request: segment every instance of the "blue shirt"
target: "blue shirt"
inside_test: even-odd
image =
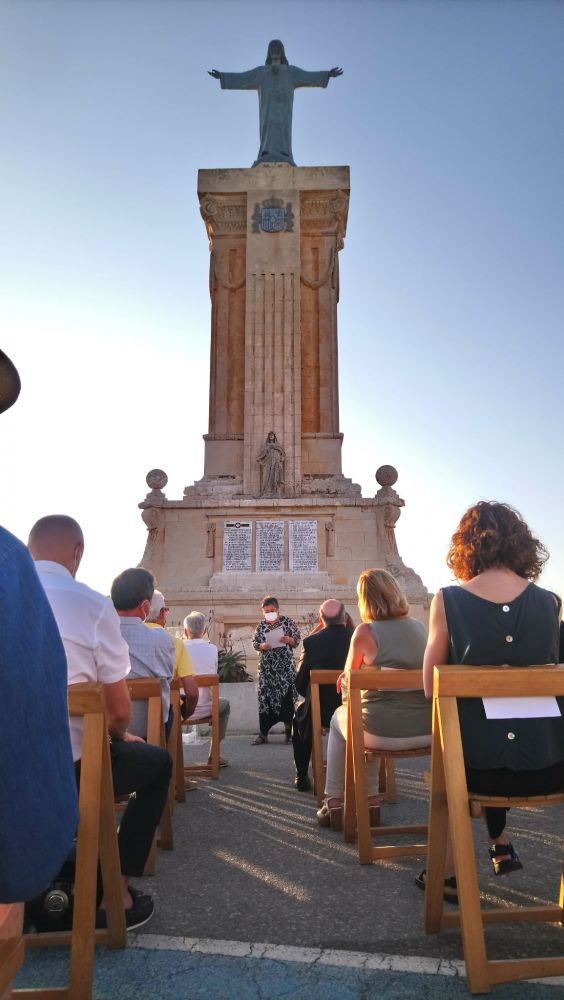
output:
[[[64,650],[55,620],[27,549],[19,540],[0,526],[0,902],[8,903],[28,900],[41,892],[58,873],[72,846],[78,822],[77,790],[70,743],[67,701],[67,670]]]

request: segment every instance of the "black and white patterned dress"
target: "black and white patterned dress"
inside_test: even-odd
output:
[[[298,647],[301,640],[300,634],[294,620],[281,614],[275,622],[260,621],[253,638],[253,646],[259,653],[258,699],[259,716],[269,719],[270,727],[280,720],[283,703],[290,696],[292,707],[298,697],[295,685],[296,668],[292,648],[286,645],[264,651],[260,650],[260,645],[268,640],[268,633],[282,626],[284,635],[292,638]]]

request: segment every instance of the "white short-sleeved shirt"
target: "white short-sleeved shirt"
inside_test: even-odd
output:
[[[189,639],[183,641],[190,655],[196,675],[216,674],[218,670],[218,647],[202,638]],[[212,694],[210,688],[200,688],[196,709],[190,718],[194,720],[210,717],[212,703]]]
[[[54,614],[64,646],[67,660],[68,683],[93,682],[112,684],[124,679],[130,673],[130,663],[128,647],[121,634],[118,615],[109,599],[74,579],[68,570],[59,563],[40,559],[34,564]],[[70,719],[71,741],[74,761],[80,759],[82,743],[82,720]]]

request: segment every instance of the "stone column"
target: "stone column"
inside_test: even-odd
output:
[[[199,171],[198,192],[210,242],[210,290],[212,301],[212,329],[209,433],[206,437],[205,477],[242,477],[242,494],[256,497],[260,491],[260,470],[256,460],[269,431],[274,431],[286,455],[284,496],[297,497],[301,492],[303,472],[328,476],[341,474],[338,402],[337,337],[338,266],[336,257],[343,244],[348,202],[349,171],[347,167],[297,168],[279,162],[248,169]],[[315,440],[309,443],[304,465],[304,435]]]

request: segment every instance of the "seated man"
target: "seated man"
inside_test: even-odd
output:
[[[195,611],[190,613],[184,620],[184,626],[185,644],[191,656],[196,674],[204,675],[209,674],[216,674],[218,670],[218,648],[205,637],[206,630],[206,617],[200,612]],[[186,719],[191,723],[210,716],[211,712],[212,698],[211,690],[207,688],[200,688],[197,706],[191,714],[187,705]],[[227,699],[219,698],[219,738],[221,743],[226,734],[231,705]],[[228,762],[220,757],[220,766],[227,766]],[[211,749],[207,762],[211,764]]]
[[[312,743],[310,688],[310,671],[318,669],[332,669],[340,673],[344,668],[354,627],[341,601],[331,599],[324,602],[319,609],[320,620],[313,633],[305,638],[296,676],[296,689],[305,699],[296,711],[293,722],[293,747],[296,772],[294,783],[298,791],[310,791],[311,784],[308,774]],[[323,727],[328,727],[335,709],[341,705],[341,695],[335,689],[323,685],[320,689],[320,701],[321,723]]]
[[[124,571],[115,578],[112,584],[110,596],[118,615],[121,633],[127,644],[131,663],[130,678],[156,678],[160,681],[162,697],[163,719],[167,738],[170,727],[169,713],[170,705],[170,682],[173,675],[176,659],[175,649],[171,638],[164,629],[147,629],[144,624],[148,615],[154,590],[154,578],[150,572],[142,568],[132,568]],[[147,732],[147,703],[139,701],[133,703],[130,730],[145,739]]]
[[[194,668],[192,660],[183,640],[169,633],[174,645],[176,657],[174,672],[174,678],[179,677],[182,683],[183,691],[183,697],[188,716],[194,711],[198,702],[199,691],[194,676]],[[165,601],[164,596],[160,590],[155,589],[152,598],[148,616],[145,622],[146,627],[154,628],[159,627],[166,629],[167,616],[169,611]]]
[[[40,579],[56,619],[66,653],[69,684],[84,682],[101,682],[104,686],[106,720],[111,739],[110,750],[115,795],[121,796],[136,793],[129,801],[121,819],[118,836],[122,876],[123,900],[128,928],[137,927],[149,921],[154,909],[153,898],[129,886],[129,877],[141,877],[167,797],[172,766],[169,754],[159,747],[149,746],[128,731],[131,705],[125,677],[129,674],[130,664],[127,646],[120,633],[119,620],[109,600],[74,579],[84,552],[83,534],[77,522],[68,516],[55,515],[39,519],[30,532],[29,546]],[[82,741],[82,720],[72,719],[71,724],[71,742],[76,771],[79,778]],[[96,919],[98,926],[105,926],[104,900]]]

